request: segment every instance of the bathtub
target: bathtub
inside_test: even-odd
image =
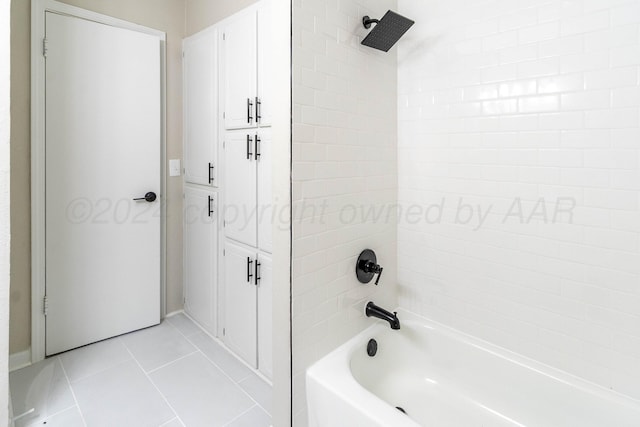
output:
[[[414,427],[418,426],[441,427],[497,427],[516,426],[539,427],[640,427],[640,402],[608,390],[415,315],[400,309],[401,330],[391,330],[386,322],[371,318],[372,326],[310,367],[306,374],[307,401],[310,427]],[[377,341],[377,354],[371,358],[367,352],[367,344],[371,338]]]

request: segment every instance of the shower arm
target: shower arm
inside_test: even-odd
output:
[[[364,16],[363,19],[363,26],[367,29],[369,29],[370,28],[372,23],[376,23],[375,24],[379,23],[379,20],[377,19],[373,19],[368,16]]]

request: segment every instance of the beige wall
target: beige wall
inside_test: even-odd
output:
[[[9,227],[10,201],[9,192],[10,182],[9,164],[10,154],[10,120],[9,116],[10,70],[9,41],[10,37],[9,12],[10,4],[9,0],[0,0],[0,426],[7,426],[8,414],[8,338],[9,318],[8,314],[10,273],[9,269],[10,253],[10,231]]]
[[[30,90],[29,86],[30,74],[29,44],[30,40],[30,0],[12,0],[11,5],[11,233],[14,237],[11,243],[10,339],[10,354],[30,348],[30,199],[30,128]]]
[[[13,0],[11,10],[11,73],[11,113],[11,232],[14,237],[11,248],[11,272],[10,353],[19,352],[30,348],[30,238],[30,84],[30,0]],[[167,159],[182,158],[182,108],[181,41],[184,35],[185,13],[185,0],[64,0],[63,2],[167,32]],[[167,312],[182,309],[183,293],[182,278],[182,177],[173,177],[167,180]]]
[[[185,23],[186,27],[186,35],[188,36],[198,32],[206,28],[239,11],[256,2],[256,0],[219,0],[215,1],[209,0],[186,0],[187,3]]]

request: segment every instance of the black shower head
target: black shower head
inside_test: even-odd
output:
[[[366,36],[362,42],[363,45],[387,52],[404,34],[415,22],[390,10],[379,20],[371,19],[367,16],[363,17],[363,24],[365,28],[370,28],[372,23],[376,23],[374,29]]]

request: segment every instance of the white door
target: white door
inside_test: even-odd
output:
[[[273,272],[271,257],[263,254],[258,255],[258,266],[257,271],[258,285],[258,368],[267,378],[272,379],[272,326],[273,322],[272,315]]]
[[[267,1],[262,3],[258,11],[258,69],[257,73],[258,79],[258,94],[259,104],[257,108],[257,117],[259,126],[271,126],[272,120],[272,115],[271,102],[273,98],[271,93],[272,69],[270,59],[270,54],[272,41],[271,16],[269,2]]]
[[[254,251],[228,241],[225,245],[225,252],[224,256],[225,264],[225,279],[224,283],[225,291],[224,318],[225,316],[223,337],[225,344],[240,357],[253,367],[257,367],[257,303],[255,277],[255,269],[256,255]]]
[[[224,146],[225,156],[225,172],[224,217],[225,223],[224,228],[226,237],[255,247],[257,243],[257,212],[256,208],[257,198],[256,193],[257,189],[255,151],[255,131],[233,131],[226,133]]]
[[[272,232],[274,209],[272,198],[272,153],[271,149],[272,145],[271,132],[269,128],[261,128],[258,132],[258,142],[256,146],[257,180],[257,187],[258,203],[257,208],[258,232],[258,247],[265,252],[272,253]]]
[[[185,187],[184,194],[184,265],[185,311],[213,335],[217,335],[217,320],[216,316],[217,298],[217,220],[217,194],[212,191]]]
[[[223,56],[224,68],[225,125],[227,129],[247,128],[256,126],[256,117],[255,112],[257,92],[257,72],[256,13],[254,8],[239,14],[224,27],[224,52]]]
[[[217,123],[218,117],[217,94],[218,75],[217,62],[217,31],[210,31],[185,39],[183,43],[183,51],[184,135],[184,159],[185,181],[197,184],[217,186]]]
[[[46,320],[46,354],[50,355],[117,335],[160,323],[160,216],[161,112],[160,41],[157,37],[68,16],[46,13],[46,36],[48,43],[46,66],[46,290],[48,305]],[[155,201],[134,200],[152,192],[158,194]]]

